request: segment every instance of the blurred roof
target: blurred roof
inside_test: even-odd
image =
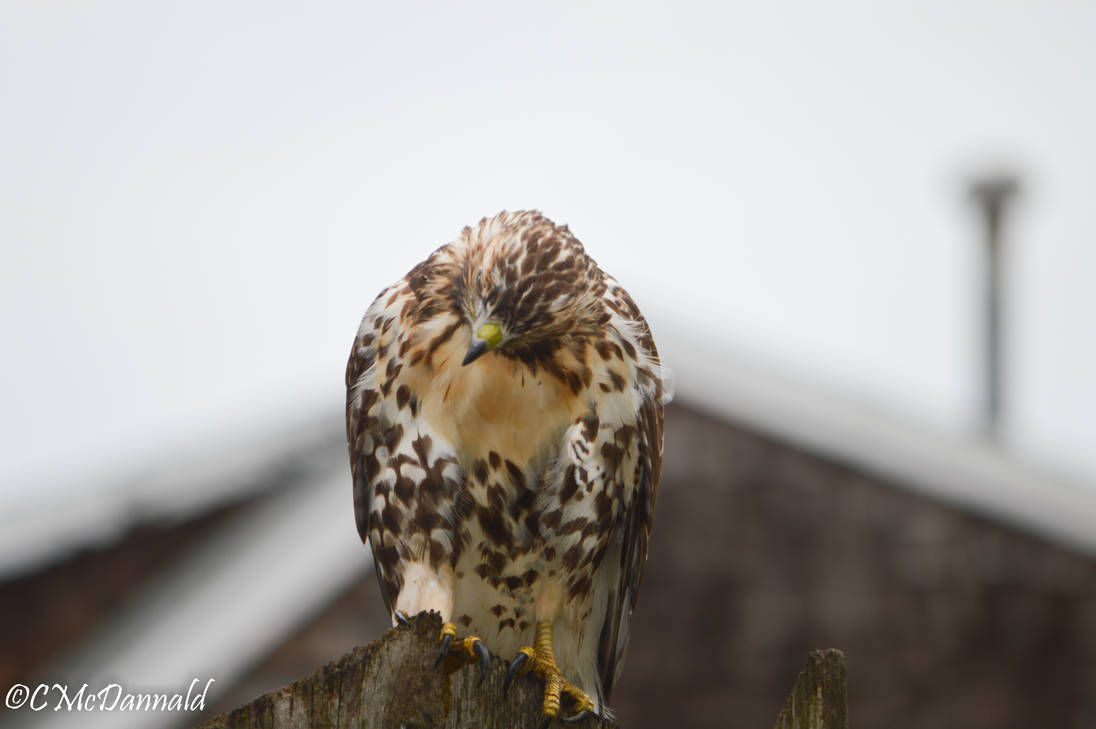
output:
[[[250,421],[233,429],[211,423],[199,441],[165,444],[154,453],[142,453],[138,461],[122,471],[91,476],[77,467],[67,475],[68,488],[32,492],[19,505],[0,510],[0,579],[11,577],[65,557],[75,551],[113,543],[138,523],[177,522],[220,506],[299,482],[301,475],[344,454],[343,427],[337,414],[305,416],[295,413],[280,421]]]
[[[736,355],[694,343],[690,345],[697,356],[674,363],[679,398],[685,404],[730,420],[790,444],[845,463],[899,487],[908,488],[938,500],[1024,530],[1089,555],[1096,555],[1096,490],[1089,479],[1024,462],[999,444],[977,433],[944,432],[858,400],[825,391]]]
[[[674,360],[671,371],[677,399],[684,404],[743,425],[790,444],[845,462],[894,484],[1013,525],[1083,552],[1096,555],[1096,490],[1077,476],[1027,464],[978,434],[946,433],[839,394],[831,393],[739,355],[691,342],[687,346],[696,356]],[[61,504],[54,492],[22,509],[0,513],[0,576],[18,574],[63,557],[76,550],[112,542],[138,523],[180,520],[252,494],[307,482],[309,473],[335,466],[348,479],[343,463],[345,443],[342,425],[334,414],[266,424],[265,428],[204,438],[204,449],[196,443],[112,478],[104,477],[67,491]],[[686,351],[671,333],[662,351]]]

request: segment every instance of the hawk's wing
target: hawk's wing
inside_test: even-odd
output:
[[[618,582],[609,599],[598,647],[598,667],[605,700],[609,700],[615,679],[619,676],[628,640],[631,614],[635,606],[646,560],[661,469],[663,438],[663,395],[661,373],[655,373],[651,382],[639,382],[641,391],[645,393],[639,409],[633,438],[637,456],[637,466],[634,472],[620,474],[625,481],[625,489],[634,489],[634,496],[619,528],[622,533]],[[654,363],[659,361],[649,332],[641,341]],[[602,564],[602,569],[613,569],[615,565]],[[641,378],[653,377],[648,371]]]
[[[353,481],[354,514],[358,533],[364,544],[368,537],[374,482],[381,468],[375,453],[383,436],[380,425],[381,400],[373,377],[377,356],[376,321],[383,311],[382,299],[388,292],[387,288],[377,298],[366,313],[351,351],[346,372],[347,399],[346,410],[348,447]],[[389,595],[389,583],[382,564],[377,558],[376,546],[371,544],[374,561],[374,568],[387,609],[391,613],[393,596]]]
[[[419,419],[419,398],[398,378],[404,367],[405,349],[411,349],[410,358],[431,356],[432,349],[452,336],[457,327],[437,318],[434,328],[422,324],[410,332],[404,319],[415,321],[429,313],[436,302],[417,295],[416,284],[429,261],[415,268],[403,281],[381,292],[364,316],[347,365],[347,436],[352,475],[356,527],[363,542],[368,539],[373,556],[374,568],[385,603],[391,614],[403,582],[403,568],[407,558],[418,559],[427,553],[431,567],[452,554],[457,547],[453,529],[462,500],[463,475],[450,446]],[[412,345],[425,338],[425,344],[415,350]]]

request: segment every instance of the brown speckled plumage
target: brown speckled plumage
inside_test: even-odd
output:
[[[560,666],[567,678],[587,691],[602,712],[620,667],[646,554],[660,471],[664,390],[657,352],[646,323],[626,291],[597,267],[571,232],[534,212],[502,213],[467,229],[379,295],[364,317],[347,366],[347,427],[358,533],[371,544],[382,594],[390,611],[439,610],[444,619],[478,634],[492,651],[507,657],[531,641],[535,621],[554,621]],[[469,364],[461,365],[481,324],[498,325],[503,340]]]

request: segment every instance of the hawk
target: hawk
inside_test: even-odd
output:
[[[438,662],[448,655],[478,662],[485,673],[489,651],[512,658],[506,680],[533,670],[544,682],[544,721],[609,713],[607,702],[620,671],[647,552],[661,466],[664,389],[661,365],[649,328],[629,294],[597,266],[571,232],[534,211],[504,212],[468,228],[379,294],[362,319],[347,366],[347,429],[357,529],[372,550],[380,591],[394,622],[426,610],[438,611],[444,620]]]

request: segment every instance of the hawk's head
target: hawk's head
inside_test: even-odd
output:
[[[507,356],[522,359],[539,359],[551,356],[557,350],[602,333],[610,317],[604,302],[605,276],[566,226],[558,226],[536,211],[504,212],[464,229],[459,239],[439,250],[411,274],[411,284],[417,297],[434,296],[447,300],[446,311],[457,316],[470,327],[472,342],[462,364],[468,364],[490,350]]]

